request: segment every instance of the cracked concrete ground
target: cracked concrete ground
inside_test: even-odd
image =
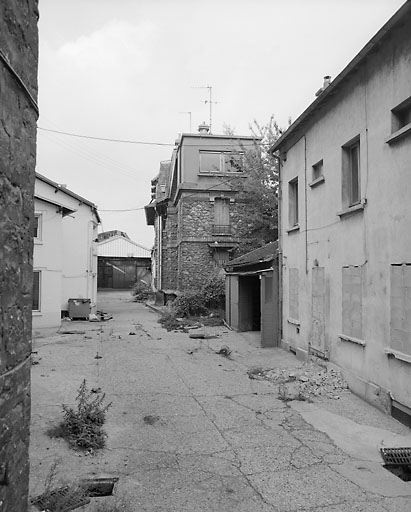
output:
[[[128,292],[106,292],[99,295],[99,308],[113,315],[113,319],[102,323],[64,322],[59,332],[35,338],[33,347],[38,361],[32,371],[31,497],[41,494],[53,463],[58,462],[55,484],[103,473],[120,477],[113,497],[94,498],[83,510],[92,511],[104,502],[110,504],[123,497],[133,512],[204,512],[208,511],[265,512],[321,511],[326,512],[405,512],[411,510],[411,483],[405,483],[383,468],[379,452],[381,446],[411,446],[410,430],[346,391],[339,400],[322,399],[314,403],[281,401],[278,396],[278,385],[267,381],[249,379],[247,370],[253,368],[292,368],[299,364],[293,355],[280,349],[261,349],[255,336],[235,333],[223,327],[207,328],[208,334],[217,336],[209,339],[190,339],[186,333],[168,333],[157,322],[157,314],[143,305],[132,302]],[[84,377],[90,388],[99,386],[113,404],[107,415],[107,448],[93,455],[86,455],[70,450],[62,439],[51,439],[45,434],[48,428],[56,425],[62,417],[61,403],[73,405],[77,390]],[[232,351],[229,359],[216,353],[222,345],[228,345]],[[73,334],[63,334],[64,330],[77,331]]]

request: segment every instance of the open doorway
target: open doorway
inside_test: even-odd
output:
[[[239,331],[261,331],[261,304],[260,279],[258,275],[254,275],[250,276],[239,276]]]

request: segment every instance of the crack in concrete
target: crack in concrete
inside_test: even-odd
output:
[[[196,401],[198,405],[203,412],[204,415],[208,420],[214,427],[231,450],[234,453],[236,460],[231,462],[232,466],[236,468],[247,483],[247,484],[263,503],[271,508],[272,508],[273,512],[276,511],[272,504],[268,502],[264,496],[256,487],[251,481],[249,477],[245,472],[242,467],[242,463],[239,459],[239,455],[237,451],[233,445],[226,438],[222,429],[217,426],[214,420],[210,417],[208,413],[195,394],[191,393],[192,398]],[[185,386],[190,390],[189,386],[187,384],[174,364],[174,363],[170,356],[167,356],[176,374],[180,379]],[[244,396],[250,396],[248,395],[243,395]]]

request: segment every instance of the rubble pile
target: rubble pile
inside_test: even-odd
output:
[[[307,362],[299,367],[290,369],[282,369],[278,368],[263,370],[265,369],[255,369],[248,372],[250,378],[266,380],[279,384],[280,397],[285,400],[304,400],[311,401],[315,398],[326,398],[339,399],[341,394],[349,388],[340,371],[332,367],[321,366],[311,362]]]

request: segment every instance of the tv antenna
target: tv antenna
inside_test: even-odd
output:
[[[192,131],[192,112],[190,111],[181,111],[178,113],[183,114],[188,114],[189,116],[189,121],[190,131],[189,133],[193,132]]]
[[[207,89],[209,94],[209,99],[204,101],[205,104],[209,103],[209,120],[210,134],[212,131],[212,106],[213,104],[217,104],[218,102],[212,100],[212,86],[206,85],[208,86],[202,86],[192,87],[190,88]]]

